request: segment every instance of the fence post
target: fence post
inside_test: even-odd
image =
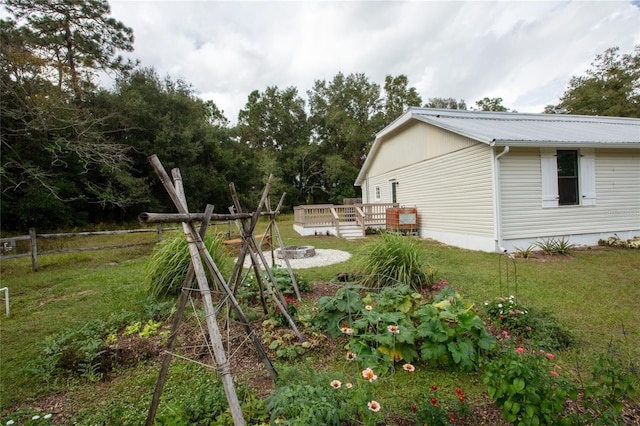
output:
[[[32,267],[32,272],[36,272],[38,268],[37,251],[37,247],[36,232],[35,228],[29,228],[30,243],[31,247]]]
[[[9,293],[9,291],[8,287],[3,288],[1,288],[0,291],[4,291],[5,293],[5,300],[6,312],[6,316],[9,317],[10,313]]]
[[[162,241],[163,233],[162,225],[163,224],[159,223],[157,225],[157,233],[158,241],[160,242]]]

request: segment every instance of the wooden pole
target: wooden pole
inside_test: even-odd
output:
[[[250,254],[254,266],[259,264],[256,255],[259,257],[270,280],[265,281],[268,292],[274,302],[281,313],[290,325],[292,329],[300,341],[304,342],[305,340],[291,317],[286,310],[287,305],[286,301],[277,284],[277,281],[253,233],[258,221],[260,212],[266,201],[272,180],[274,175],[270,175],[267,182],[257,209],[254,213],[250,223],[241,230],[243,241],[243,246],[249,245],[248,253]],[[243,212],[233,183],[231,183],[230,187],[232,199],[238,212]]]
[[[193,264],[190,264],[186,275],[178,302],[171,330],[163,357],[159,374],[146,421],[144,426],[153,426],[162,391],[165,383],[174,348],[183,314],[191,291],[194,278],[194,269]],[[204,219],[201,225],[199,233],[203,239],[206,234],[210,217],[213,212],[214,206],[208,204],[205,210]]]
[[[32,270],[33,272],[37,272],[38,266],[38,260],[37,255],[38,257],[37,242],[37,237],[35,228],[29,228],[30,243],[31,249],[32,266]]]
[[[222,340],[222,336],[218,327],[215,311],[213,307],[213,301],[211,297],[211,291],[207,281],[205,269],[202,264],[200,254],[200,249],[197,244],[200,234],[194,233],[193,226],[183,221],[183,230],[186,237],[194,271],[200,290],[203,302],[207,326],[215,359],[229,406],[231,415],[235,426],[244,426],[245,422],[238,398],[235,389],[232,376]],[[172,171],[175,184],[175,191],[171,198],[174,199],[174,194],[178,204],[175,206],[184,213],[188,213],[186,201],[184,195],[181,177],[178,168]]]
[[[274,380],[277,378],[277,372],[269,360],[260,340],[253,331],[239,304],[230,290],[203,242],[198,233],[194,231],[190,233],[200,253],[204,256],[207,265],[212,274],[226,293],[231,304],[245,329],[245,330],[255,347],[268,372]],[[149,159],[152,165],[172,200],[178,200],[176,207],[180,213],[188,213],[185,205],[184,207],[173,186],[167,183],[170,181],[167,174],[157,156],[153,155]],[[193,229],[192,223],[187,225]]]

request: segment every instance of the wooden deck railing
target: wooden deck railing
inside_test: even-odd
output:
[[[329,204],[321,205],[307,205],[294,207],[294,216],[295,224],[304,227],[311,227],[334,226],[338,223],[343,222],[355,222],[365,228],[369,226],[381,226],[386,224],[386,209],[398,207],[398,203],[368,203],[366,204],[340,205],[333,205]]]

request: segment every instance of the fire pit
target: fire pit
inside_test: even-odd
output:
[[[315,248],[312,246],[288,246],[281,249],[276,249],[276,256],[281,259],[302,259],[316,256]]]

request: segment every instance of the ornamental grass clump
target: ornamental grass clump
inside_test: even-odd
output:
[[[155,247],[146,266],[145,277],[148,293],[158,300],[164,297],[178,295],[182,288],[191,260],[186,238],[182,235],[165,239]],[[220,270],[226,270],[229,261],[220,235],[207,235],[204,240],[205,247]],[[207,276],[211,283],[212,278],[207,270]]]
[[[371,288],[393,286],[399,284],[407,284],[411,286],[417,291],[427,286],[435,283],[424,267],[427,265],[423,250],[418,245],[418,239],[408,236],[403,236],[398,233],[384,233],[379,241],[367,247],[366,256],[361,262],[360,273],[362,277],[358,280],[365,286]]]

